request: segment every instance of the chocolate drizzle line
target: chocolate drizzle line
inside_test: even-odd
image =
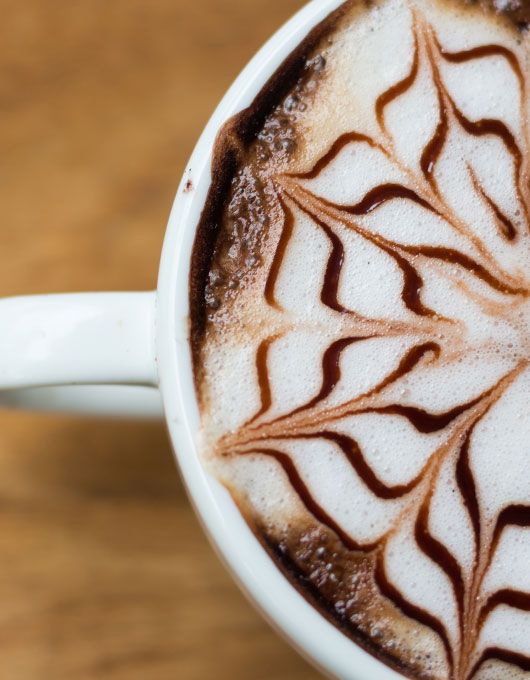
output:
[[[394,404],[382,407],[375,407],[356,411],[356,413],[377,413],[387,415],[396,415],[406,418],[417,431],[423,434],[430,434],[442,431],[451,425],[459,418],[473,409],[479,406],[481,402],[491,397],[495,390],[499,388],[497,384],[495,387],[479,396],[448,411],[436,414],[416,407],[411,407],[398,404]]]
[[[290,457],[285,453],[277,450],[269,449],[257,449],[240,455],[252,455],[256,454],[261,455],[275,459],[282,467],[292,487],[310,514],[314,516],[320,523],[327,527],[335,533],[346,548],[351,551],[357,551],[370,552],[375,546],[375,544],[361,544],[352,539],[331,517],[314,499],[311,493],[303,481]]]
[[[480,192],[492,210],[498,221],[501,233],[508,241],[512,241],[517,237],[517,232],[513,224],[505,214],[500,209],[496,203],[486,194],[481,187]]]
[[[524,209],[527,220],[529,217],[528,206],[521,189],[522,167],[522,155],[513,135],[501,121],[488,119],[474,122],[469,121],[457,107],[454,102],[446,93],[448,101],[454,114],[465,131],[474,136],[478,137],[489,134],[496,136],[502,141],[514,160],[517,183],[517,192]],[[436,35],[431,31],[438,54],[450,63],[463,63],[474,60],[497,56],[506,60],[518,81],[523,117],[525,116],[525,80],[519,60],[513,52],[504,46],[493,44],[485,45],[458,52],[447,52],[440,43]],[[488,197],[484,196],[502,223],[509,228],[505,221],[505,217]]]
[[[517,236],[517,231],[512,221],[503,213],[499,207],[488,194],[487,194],[472,168],[469,166],[468,168],[473,185],[475,189],[482,197],[486,202],[490,208],[496,220],[501,236],[508,241],[514,241]]]
[[[499,606],[505,606],[524,611],[530,612],[530,593],[525,593],[510,589],[505,589],[496,592],[490,597],[481,612],[479,620],[478,629],[481,630],[490,614]]]
[[[498,661],[515,666],[524,671],[530,671],[530,657],[511,651],[497,647],[488,647],[483,653],[480,659],[473,668],[468,677],[470,678],[474,677],[485,663],[489,661]]]
[[[265,425],[272,426],[290,419],[313,408],[322,402],[333,390],[341,379],[340,364],[341,356],[345,349],[355,343],[373,339],[378,336],[348,338],[338,341],[329,347],[324,356],[322,369],[323,373],[323,381],[321,389],[318,395],[305,404]],[[424,426],[430,432],[437,431],[444,428],[459,416],[478,402],[480,398],[468,404],[463,405],[447,414],[431,414],[412,407],[403,407],[395,405],[380,408],[374,407],[363,409],[342,409],[338,417],[342,417],[353,414],[385,412],[404,416],[410,420],[420,432]],[[386,388],[394,384],[414,370],[426,356],[432,353],[435,359],[439,358],[442,350],[437,343],[428,342],[423,344],[412,347],[399,362],[398,366],[373,388],[367,392],[356,397],[355,402],[374,397],[381,394]],[[333,407],[327,417],[333,420]],[[433,424],[436,429],[430,430]],[[353,403],[348,401],[345,406]]]
[[[446,628],[440,620],[432,615],[426,610],[408,601],[394,585],[392,584],[387,575],[384,560],[384,554],[382,550],[378,553],[375,574],[375,580],[382,595],[387,598],[408,617],[431,629],[437,633],[443,644],[451,673],[454,664],[452,648]]]
[[[375,245],[390,256],[402,272],[403,278],[402,300],[408,309],[419,316],[430,317],[436,317],[436,312],[422,304],[421,293],[423,286],[423,279],[414,266],[404,257],[399,252],[398,247],[386,240],[370,233],[360,227],[353,227],[349,222],[345,228],[352,227],[357,233]],[[310,216],[313,220],[326,234],[331,241],[330,233],[333,234],[333,253],[328,265],[322,300],[327,306],[337,311],[346,311],[343,307],[339,310],[336,300],[336,290],[338,286],[338,281],[344,258],[344,247],[340,240],[326,223],[310,208],[296,198],[291,196],[300,209]],[[320,202],[323,206],[339,211],[340,207],[315,196],[304,189],[302,195],[316,202]]]
[[[469,120],[456,106],[452,100],[450,100],[452,110],[458,121],[467,133],[476,137],[488,136],[489,135],[494,136],[501,140],[514,160],[518,178],[520,177],[522,162],[522,155],[513,135],[508,128],[502,121],[494,119],[483,119],[475,121]]]
[[[430,45],[428,45],[428,51],[434,82],[437,92],[439,111],[439,120],[434,134],[430,141],[422,153],[420,164],[423,174],[431,186],[435,194],[439,196],[439,190],[437,182],[434,175],[436,165],[443,151],[447,139],[449,128],[448,113],[444,94],[444,90],[438,67],[435,61]]]
[[[404,278],[404,285],[402,296],[405,306],[413,312],[421,316],[436,316],[435,312],[421,304],[421,291],[423,287],[423,280],[418,271],[401,253],[413,256],[420,256],[460,266],[498,292],[507,295],[521,295],[526,297],[530,294],[527,288],[513,286],[502,281],[493,274],[485,267],[469,256],[455,249],[438,246],[420,245],[407,245],[394,242],[370,232],[345,218],[340,219],[340,215],[348,212],[348,208],[331,202],[310,192],[306,189],[299,189],[296,193],[303,198],[293,198],[294,202],[316,222],[322,228],[326,227],[322,220],[316,216],[316,210],[306,205],[309,201],[316,206],[320,206],[325,210],[330,208],[333,212],[329,216],[340,222],[342,227],[346,229],[351,229],[392,257],[402,271]],[[385,185],[376,189],[384,191],[386,186],[396,187],[393,185]],[[388,200],[395,198],[393,188]]]
[[[446,61],[451,63],[460,64],[474,60],[497,56],[504,58],[509,64],[518,80],[521,90],[524,89],[524,76],[518,59],[514,53],[504,46],[493,44],[480,46],[466,50],[455,52],[446,51],[440,43],[437,37],[434,38],[439,52]]]
[[[386,415],[394,415],[402,417],[408,420],[413,427],[419,432],[423,434],[430,434],[444,430],[458,418],[471,408],[480,402],[480,398],[477,399],[443,413],[435,414],[416,407],[410,407],[397,404],[358,411],[358,413],[362,413],[371,412]]]
[[[507,507],[499,514],[491,543],[490,556],[490,563],[493,558],[496,551],[503,532],[508,526],[518,526],[522,528],[530,528],[530,506],[522,505],[512,505]]]
[[[257,351],[256,358],[256,367],[260,392],[261,406],[257,413],[244,425],[249,426],[269,410],[272,404],[272,398],[268,368],[268,358],[270,349],[275,342],[280,338],[276,335],[263,340]]]
[[[341,240],[330,227],[317,216],[308,211],[304,206],[295,199],[292,200],[307,214],[311,217],[316,224],[320,227],[327,237],[331,245],[331,252],[327,264],[321,294],[321,300],[324,305],[331,309],[340,313],[352,313],[347,309],[338,301],[338,291],[340,283],[340,279],[345,256],[345,252],[343,244]]]
[[[390,486],[381,481],[372,469],[364,456],[359,444],[351,437],[335,431],[318,431],[310,434],[302,434],[279,437],[277,439],[309,440],[322,439],[336,445],[341,451],[349,464],[368,489],[377,497],[382,500],[398,500],[413,491],[424,478],[424,470],[407,484]]]
[[[483,136],[494,136],[501,140],[513,159],[515,167],[515,172],[518,196],[528,219],[528,213],[527,206],[521,191],[521,183],[523,159],[521,152],[513,134],[503,122],[495,119],[483,119],[475,121],[470,120],[458,109],[453,101],[449,98],[450,104],[454,115],[464,130],[469,134],[475,137],[479,138]]]
[[[327,398],[333,391],[341,378],[341,372],[340,363],[343,352],[354,344],[372,338],[354,337],[339,340],[333,343],[324,353],[322,364],[323,379],[321,388],[318,394],[306,404],[294,410],[287,418],[303,411],[311,409]]]
[[[386,135],[387,133],[385,122],[385,110],[388,105],[401,96],[411,88],[417,78],[419,67],[419,43],[416,29],[414,32],[414,53],[413,60],[410,72],[404,79],[392,86],[382,94],[378,98],[375,105],[376,118],[380,128]]]
[[[514,296],[519,295],[527,297],[529,293],[527,288],[511,286],[502,282],[484,267],[470,257],[459,251],[450,248],[426,246],[404,246],[403,249],[412,255],[419,255],[430,258],[440,260],[448,264],[458,265],[481,280],[493,289],[503,294]]]
[[[321,295],[321,299],[322,303],[331,309],[340,313],[348,313],[351,311],[346,308],[338,301],[340,280],[345,256],[344,246],[341,240],[335,233],[335,232],[324,223],[316,218],[315,221],[324,232],[330,241],[332,249],[327,263]]]
[[[422,472],[410,482],[404,485],[389,486],[382,482],[372,469],[366,460],[358,443],[352,438],[344,434],[330,431],[323,431],[299,437],[308,439],[321,438],[331,442],[340,448],[346,459],[369,490],[377,497],[383,500],[396,500],[410,493],[422,480],[423,476]]]
[[[406,259],[400,255],[398,251],[389,246],[386,246],[380,243],[379,247],[393,259],[401,271],[403,276],[403,286],[401,296],[404,304],[410,311],[419,316],[430,317],[435,317],[437,316],[435,311],[423,304],[421,298],[421,294],[424,284],[423,279],[416,268]]]
[[[369,136],[355,132],[350,132],[340,136],[332,145],[328,152],[320,159],[316,163],[311,170],[305,173],[289,174],[287,176],[294,178],[307,180],[314,179],[319,176],[324,169],[349,145],[355,143],[364,143],[374,148],[377,148],[384,152],[384,149]]]
[[[270,306],[280,311],[283,310],[275,298],[275,288],[284,260],[289,242],[292,236],[294,228],[294,217],[292,211],[288,208],[280,195],[279,196],[280,205],[283,211],[284,221],[282,232],[273,259],[266,283],[264,296],[267,302]]]
[[[389,183],[380,185],[371,190],[360,202],[352,206],[340,206],[340,209],[349,214],[358,216],[369,214],[387,202],[397,199],[402,199],[409,200],[439,216],[440,214],[429,202],[423,199],[414,191],[402,185]],[[339,208],[338,205],[333,207]]]
[[[441,354],[441,348],[436,342],[428,342],[416,346],[409,350],[401,360],[397,368],[392,372],[375,388],[366,395],[371,396],[380,393],[382,390],[396,382],[413,371],[424,358],[431,352],[437,360]]]
[[[480,551],[481,539],[481,529],[480,510],[476,486],[472,470],[470,464],[470,446],[473,430],[471,430],[466,437],[457,461],[456,470],[456,478],[459,489],[466,508],[470,518],[474,534],[475,546],[475,564],[478,560]]]
[[[450,581],[455,595],[458,611],[461,634],[463,634],[464,619],[463,614],[465,592],[464,577],[460,566],[456,559],[443,543],[436,539],[431,533],[429,527],[429,522],[432,499],[432,489],[427,495],[419,511],[415,527],[415,539],[420,550],[446,574]]]

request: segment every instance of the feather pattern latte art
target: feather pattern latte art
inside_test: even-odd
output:
[[[260,103],[226,126],[216,151],[219,170],[199,232],[194,261],[196,280],[192,287],[195,373],[202,411],[201,451],[205,464],[228,488],[266,550],[306,598],[357,644],[409,677],[460,680],[530,678],[530,208],[529,53],[527,33],[508,17],[483,6],[453,0],[384,0],[368,4],[350,1],[314,32],[275,81],[265,110]]]

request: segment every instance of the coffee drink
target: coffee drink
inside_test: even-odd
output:
[[[358,645],[408,677],[464,680],[530,677],[530,166],[529,2],[447,0],[349,0],[317,27],[280,68],[250,107],[225,125],[217,141],[209,196],[197,231],[190,285],[192,345],[197,390],[202,413],[201,454],[208,469],[225,484],[270,557],[307,600]]]

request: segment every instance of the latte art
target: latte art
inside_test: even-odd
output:
[[[383,0],[367,5],[351,0],[312,33],[250,108],[228,124],[220,137],[209,200],[199,228],[192,269],[192,345],[202,416],[201,452],[207,468],[227,486],[266,550],[307,599],[354,641],[408,677],[464,680],[530,677],[530,225],[529,38],[518,20],[484,5],[469,5],[459,0]]]

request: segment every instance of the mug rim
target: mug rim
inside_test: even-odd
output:
[[[191,257],[196,231],[211,182],[212,153],[217,135],[227,120],[251,104],[270,77],[316,25],[346,0],[312,0],[279,29],[257,53],[227,91],[201,135],[182,178],[170,216],[163,247],[158,283],[156,334],[158,372],[166,419],[180,473],[196,513],[211,543],[238,585],[270,623],[308,660],[323,671],[345,680],[396,680],[403,677],[351,640],[314,608],[296,589],[281,572],[250,529],[227,490],[207,472],[198,454],[197,443],[200,421],[193,374],[189,336],[189,278]]]

